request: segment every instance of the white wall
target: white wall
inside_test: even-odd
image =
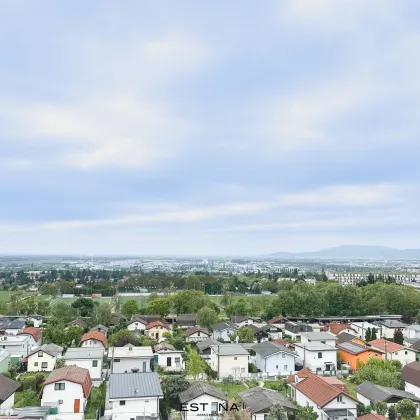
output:
[[[234,322],[235,325],[239,327],[238,328],[245,326],[251,325],[254,324],[254,320],[253,319],[249,319],[241,322]]]
[[[12,357],[26,357],[30,350],[29,345],[29,341],[27,337],[21,337],[23,338],[17,337],[7,337],[6,341],[5,339],[0,340],[0,347],[8,351]]]
[[[305,367],[309,368],[312,371],[316,373],[317,369],[326,370],[326,362],[333,363],[335,368],[337,368],[337,353],[336,349],[331,350],[315,351],[310,351],[301,347],[296,346],[295,350],[302,361]],[[318,353],[322,354],[322,358],[318,358]]]
[[[147,331],[147,335],[154,340],[156,340],[160,342],[165,340],[165,338],[163,336],[163,334],[167,333],[171,333],[170,332],[167,328],[158,326],[148,329]]]
[[[27,372],[38,372],[45,371],[50,372],[55,369],[54,368],[56,363],[56,358],[44,352],[43,353],[42,357],[40,357],[38,352],[37,352],[28,357]],[[43,363],[47,363],[47,366],[45,367],[42,366]],[[37,362],[37,367],[36,365]]]
[[[78,359],[74,358],[75,359],[66,359],[65,361],[65,365],[69,366],[70,365],[75,365],[82,368],[88,369],[92,380],[97,380],[102,378],[102,368],[103,360],[102,358],[94,359]],[[93,361],[95,360],[97,362],[97,366],[95,368],[93,365]]]
[[[202,332],[196,332],[196,333],[189,335],[191,336],[186,337],[186,342],[198,342],[203,341],[209,339],[211,335],[209,333],[208,335]]]
[[[104,348],[104,346],[102,342],[98,340],[94,339],[90,339],[81,343],[80,347],[93,348],[97,347],[102,348]]]
[[[223,409],[220,405],[226,406],[226,402],[222,400],[212,396],[206,394],[198,397],[188,402],[183,405],[183,409],[190,410],[188,411],[181,411],[181,414],[184,420],[199,420],[206,419],[211,417],[212,405],[211,403],[217,403],[217,408],[219,413],[223,413]],[[190,404],[198,404],[198,411],[190,411],[195,408]],[[203,407],[200,403],[207,403],[207,405]],[[215,418],[217,416],[212,416]]]
[[[114,358],[113,365],[111,369],[111,373],[123,373],[127,372],[130,373],[134,369],[139,369],[139,373],[144,371],[144,362],[145,364],[146,373],[151,371],[150,364],[150,358],[142,358],[136,357],[138,358]],[[119,362],[115,360],[120,360]]]
[[[225,341],[230,341],[229,334],[235,334],[236,332],[236,330],[232,328],[233,329],[228,329],[220,331],[213,331],[212,336],[213,339],[216,340],[220,338],[221,338]]]
[[[384,338],[388,338],[393,339],[395,330],[397,329],[393,328],[390,328],[383,326],[382,325],[382,337]],[[401,330],[404,336],[404,337],[408,335],[408,331],[407,328],[402,328]],[[378,327],[378,331],[380,334],[380,329],[381,327]]]
[[[51,402],[55,407],[59,400],[63,400],[63,404],[58,405],[58,413],[74,413],[74,402],[76,399],[80,399],[80,412],[84,412],[84,409],[86,405],[86,402],[84,397],[82,385],[67,381],[61,381],[58,383],[65,383],[65,390],[55,390],[55,383],[45,385],[43,391],[41,402],[41,406],[48,406]]]
[[[136,418],[137,415],[141,417],[144,415],[149,416],[152,414],[156,414],[159,420],[159,399],[156,397],[149,397],[147,398],[132,398],[117,400],[110,400],[111,405],[112,409],[112,420],[130,420],[130,418]],[[125,401],[125,405],[120,405],[121,400]]]
[[[369,399],[358,393],[357,394],[357,398],[359,401],[360,402],[365,405],[369,406],[371,402]]]
[[[249,356],[245,355],[231,356],[217,356],[212,348],[210,359],[212,369],[218,372],[219,377],[228,377],[226,376],[240,377],[241,374],[248,374],[248,364]]]
[[[14,393],[0,405],[0,414],[6,414],[8,409],[12,408],[14,404],[14,401],[15,393]]]
[[[417,397],[420,398],[420,387],[418,387],[412,384],[405,382],[405,391],[413,394]]]
[[[268,336],[273,340],[277,339],[281,339],[283,338],[283,334],[280,330],[280,332],[268,332]]]
[[[139,322],[134,322],[126,326],[129,331],[144,331],[146,329],[146,325],[143,324]]]
[[[158,353],[158,365],[172,371],[179,370],[183,370],[184,368],[184,362],[182,356],[182,352],[166,352]],[[167,366],[167,359],[170,358],[171,360],[171,366]],[[179,359],[177,364],[174,359]]]
[[[396,352],[390,353],[388,353],[388,358],[392,360],[396,360],[400,361],[403,366],[409,363],[417,361],[416,360],[416,352],[412,350],[408,349],[403,349]]]
[[[307,343],[322,343],[328,345],[332,347],[335,347],[336,343],[336,339],[334,336],[330,339],[324,340],[308,340],[308,337],[303,333],[302,332],[301,338],[301,342],[302,344]]]
[[[37,341],[39,342],[35,341],[35,340],[32,335],[26,334],[21,334],[18,336],[23,336],[28,337],[29,343],[29,347],[30,351],[31,351],[37,348],[41,345],[41,340]]]
[[[266,373],[289,374],[295,371],[295,357],[289,353],[283,352],[274,354],[264,359],[259,353],[256,353],[255,361],[257,367],[261,372]]]

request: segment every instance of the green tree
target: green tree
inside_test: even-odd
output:
[[[254,342],[255,339],[254,334],[252,328],[245,326],[240,328],[239,329],[237,334],[241,343],[250,343]]]
[[[130,299],[125,302],[124,303],[121,308],[121,312],[124,316],[128,317],[132,317],[134,314],[138,313],[140,309],[139,308],[135,299]]]
[[[365,337],[365,341],[368,342],[372,341],[372,332],[370,327],[368,327],[366,331]]]
[[[182,375],[169,375],[162,378],[162,386],[165,399],[169,404],[171,408],[179,410],[179,393],[184,391],[191,387],[191,383]]]
[[[371,341],[376,340],[377,338],[377,330],[376,328],[372,328]]]
[[[198,311],[197,316],[197,321],[199,325],[206,328],[210,328],[217,322],[218,318],[217,313],[211,308],[207,307],[203,307]]]
[[[388,416],[389,420],[396,420],[396,414],[395,407],[396,406],[392,405],[388,408]]]
[[[40,401],[38,397],[37,392],[32,389],[25,389],[20,396],[19,400],[15,403],[14,408],[18,408],[30,406],[40,406]]]
[[[377,414],[384,416],[385,416],[388,410],[388,407],[386,402],[380,401],[376,401],[374,404],[374,410],[375,410]]]
[[[58,289],[56,285],[51,283],[44,283],[40,288],[39,290],[42,295],[57,296],[58,292]]]
[[[188,375],[192,376],[195,378],[200,374],[205,372],[207,368],[207,365],[205,361],[204,361],[196,350],[189,349],[187,357],[186,368]]]
[[[65,324],[75,319],[77,315],[77,310],[70,305],[63,302],[59,302],[51,307],[50,314],[53,318],[53,322]],[[50,319],[49,323],[50,325],[51,321]]]
[[[374,358],[370,358],[366,363],[359,363],[358,368],[354,375],[356,383],[361,383],[367,380],[376,384],[376,385],[396,388],[401,389],[402,388],[401,373],[401,364],[394,361],[392,361]]]
[[[100,324],[107,326],[110,322],[112,317],[112,308],[110,304],[109,303],[105,303],[103,304],[99,304],[94,306],[92,313],[92,320],[95,325]]]
[[[411,400],[407,399],[402,399],[396,404],[395,409],[396,413],[400,415],[403,418],[407,419],[411,419],[416,417],[416,406]]]
[[[71,306],[77,310],[81,317],[88,317],[92,316],[93,308],[94,308],[94,304],[93,300],[84,298],[80,298],[73,302]]]
[[[403,345],[404,341],[404,339],[403,334],[401,330],[396,330],[394,333],[393,341],[398,344]]]
[[[146,311],[149,314],[158,314],[164,317],[168,315],[170,313],[171,305],[169,298],[165,297],[159,297],[154,299],[147,304]]]
[[[135,346],[136,346],[140,345],[140,341],[137,335],[130,331],[123,329],[120,330],[115,332],[111,335],[111,336],[109,340],[111,346],[119,347],[123,347],[127,344],[131,344]]]
[[[316,420],[318,417],[318,415],[315,411],[314,413],[313,407],[307,407],[309,406],[305,407],[300,407],[297,412],[296,415],[295,419],[298,420]]]
[[[270,410],[267,416],[266,415],[266,420],[288,420],[288,416],[286,412],[281,404],[273,404],[275,405],[271,406]]]
[[[372,410],[370,406],[365,406],[365,405],[361,403],[357,403],[357,417],[360,417],[365,415],[371,413]]]

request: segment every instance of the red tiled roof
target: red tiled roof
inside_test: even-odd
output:
[[[268,321],[266,321],[270,324],[280,323],[284,321],[285,321],[283,317],[281,316],[277,316],[273,318]]]
[[[357,417],[357,420],[386,420],[388,419],[384,416],[373,413],[370,413],[359,417]]]
[[[166,326],[160,321],[156,321],[149,323],[146,328],[149,329],[154,328],[152,327],[160,326],[165,328],[168,329],[167,326]]]
[[[106,349],[107,345],[107,340],[106,336],[102,333],[98,331],[89,331],[89,332],[84,334],[81,339],[80,343],[84,342],[91,339],[94,339],[101,342]]]
[[[368,342],[369,345],[380,349],[384,351],[385,351],[385,345],[386,343],[387,351],[389,352],[393,352],[401,350],[407,348],[403,346],[384,339],[377,339],[372,341]]]
[[[351,395],[339,388],[326,382],[320,377],[310,372],[307,378],[301,381],[295,385],[295,388],[301,392],[319,406],[323,407],[332,400],[339,396],[339,395],[344,394],[350,398],[355,400]]]
[[[306,378],[313,374],[308,368],[303,368],[303,369],[295,373],[297,374],[293,375],[292,375],[288,377],[287,382],[292,383],[294,383],[295,377],[296,376],[300,379]]]
[[[41,338],[42,336],[42,331],[40,328],[32,327],[25,327],[22,332],[19,332],[18,335],[23,334],[31,335],[37,343]]]
[[[61,381],[67,381],[75,383],[82,385],[85,398],[88,398],[92,385],[90,374],[88,369],[82,368],[75,365],[66,366],[65,367],[53,370],[44,383],[44,386],[50,384]]]
[[[341,332],[346,329],[352,329],[349,324],[342,324],[334,323],[330,323],[329,326],[329,331],[334,334],[337,335]]]
[[[322,377],[320,378],[331,385],[335,386],[337,388],[346,393],[348,392],[347,385],[343,382],[337,378],[333,376],[330,376],[326,377]]]

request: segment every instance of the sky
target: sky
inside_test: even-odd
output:
[[[420,248],[420,3],[416,0],[275,0],[153,1],[73,0],[69,2],[25,0],[2,0],[0,20],[0,253],[73,254],[130,254],[259,255],[281,251],[302,252],[346,244],[382,245],[400,248]]]

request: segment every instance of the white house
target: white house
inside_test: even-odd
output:
[[[408,329],[409,325],[396,320],[384,320],[379,322],[378,323],[378,328],[380,332],[380,336],[383,338],[393,339],[395,331],[399,330],[403,333],[403,337],[408,335]]]
[[[345,386],[341,387],[329,383],[322,377],[306,371],[304,375],[302,370],[302,375],[294,375],[289,385],[291,389],[291,398],[300,406],[304,407],[308,406],[313,408],[314,412],[318,415],[318,420],[326,420],[330,418],[334,418],[334,420],[350,420],[355,418],[357,413],[357,400],[347,393]]]
[[[412,349],[392,342],[387,340],[381,339],[376,339],[368,343],[372,348],[380,350],[385,353],[388,360],[398,360],[403,366],[416,361],[416,356],[417,352]]]
[[[27,321],[28,321],[32,322],[35,328],[38,328],[42,326],[43,322],[43,317],[40,315],[30,315],[29,317],[28,315]]]
[[[305,332],[301,334],[301,342],[302,344],[309,343],[319,343],[328,345],[332,347],[335,347],[336,341],[337,339],[335,335],[328,332]]]
[[[8,371],[11,360],[10,353],[7,351],[1,348],[0,349],[0,373],[6,372]]]
[[[151,346],[136,347],[129,344],[123,347],[114,347],[109,349],[108,354],[108,358],[111,364],[111,373],[119,373],[142,372],[151,372],[151,361],[153,358],[153,352]]]
[[[133,317],[127,324],[127,329],[130,331],[143,331],[143,333],[146,329],[148,322],[139,317]]]
[[[109,412],[105,411],[105,415],[111,415],[112,420],[130,420],[138,418],[153,419],[159,419],[159,400],[163,398],[163,394],[159,379],[158,374],[154,372],[142,373],[114,373],[110,375],[109,384],[109,402],[110,408]]]
[[[183,420],[200,420],[204,418],[212,418],[217,419],[221,414],[226,406],[227,400],[226,396],[220,389],[216,388],[209,384],[201,382],[196,382],[190,386],[187,390],[183,391],[179,394],[179,398],[181,406],[181,416]]]
[[[30,350],[30,341],[28,336],[20,336],[22,335],[14,336],[9,336],[0,336],[0,348],[8,351],[11,355],[11,357],[16,357],[23,358],[27,356]]]
[[[240,377],[241,375],[248,374],[249,353],[239,344],[222,344],[211,346],[210,360],[209,360],[211,368],[217,373],[217,377],[220,378],[231,376],[236,377]]]
[[[252,317],[248,316],[232,315],[230,318],[231,323],[235,324],[238,328],[254,324],[254,320]]]
[[[193,342],[197,343],[208,339],[211,337],[211,334],[207,329],[199,327],[194,327],[185,331],[184,335],[185,335],[186,342],[190,343]]]
[[[15,396],[15,392],[21,387],[21,383],[18,382],[11,379],[6,376],[0,374],[0,415],[8,414],[7,413],[13,406],[15,402],[14,398]]]
[[[74,365],[71,366],[65,366],[52,372],[46,380],[42,391],[41,402],[41,406],[49,406],[57,409],[57,416],[61,418],[66,417],[75,420],[84,420],[84,412],[91,389],[92,385],[90,375],[88,370]]]
[[[184,352],[179,350],[176,350],[174,346],[165,342],[163,342],[155,346],[155,351],[158,356],[158,365],[164,368],[169,371],[181,371],[185,369],[185,364],[182,356]]]
[[[16,335],[24,329],[26,325],[26,319],[21,317],[17,318],[4,318],[0,319],[0,328],[4,330],[6,335]]]
[[[107,340],[106,336],[102,333],[98,331],[88,331],[90,332],[84,334],[81,339],[80,343],[80,347],[87,348],[97,348],[101,348],[106,349],[107,345]]]
[[[221,339],[224,341],[230,342],[230,338],[229,335],[231,335],[235,334],[238,328],[234,325],[230,323],[221,322],[223,323],[218,323],[213,326],[212,329],[213,330],[212,335],[212,339],[216,340]]]
[[[372,406],[376,401],[385,402],[388,407],[397,403],[403,399],[408,399],[414,402],[416,406],[416,411],[419,415],[419,407],[420,399],[413,394],[409,392],[396,389],[389,387],[385,387],[379,386],[369,381],[366,381],[356,387],[355,389],[357,393],[357,398],[362,404]]]
[[[378,338],[380,335],[380,327],[371,323],[367,322],[354,322],[350,324],[350,327],[356,331],[357,337],[365,341],[367,329],[371,329],[370,330],[376,329]]]
[[[297,407],[284,396],[280,392],[265,388],[257,387],[241,392],[238,394],[243,403],[251,412],[251,420],[264,420],[269,412],[272,406],[277,404],[281,405],[286,412],[291,413],[296,411]]]
[[[274,340],[283,338],[283,332],[281,328],[273,324],[267,324],[263,326],[262,325],[261,330],[264,332],[268,334],[269,339]]]
[[[171,334],[170,326],[164,322],[162,321],[155,321],[150,323],[149,323],[146,328],[146,333],[151,339],[159,342],[165,340],[164,334],[167,333]]]
[[[66,352],[63,358],[66,366],[74,365],[88,370],[94,386],[99,386],[103,381],[102,377],[102,373],[104,353],[104,349],[98,348],[69,348]]]
[[[27,336],[29,340],[30,351],[36,348],[37,348],[41,345],[42,337],[42,332],[41,328],[31,327],[25,327],[22,331],[17,334],[19,336]]]
[[[311,325],[299,322],[287,321],[285,324],[284,333],[286,336],[290,336],[293,340],[296,340],[301,337],[301,334],[305,332],[313,332],[313,328]]]
[[[415,395],[418,398],[420,398],[420,363],[416,362],[412,362],[404,366],[402,373],[402,378],[405,384],[405,391]]]
[[[45,344],[33,350],[28,354],[27,359],[27,372],[50,372],[54,370],[57,360],[62,354],[63,348],[53,343],[49,344]]]
[[[337,363],[337,350],[336,348],[323,343],[295,343],[295,350],[299,358],[302,362],[303,366],[309,369],[313,372],[317,372],[330,371],[336,369]]]
[[[268,373],[275,375],[288,375],[295,371],[295,360],[297,355],[289,349],[281,345],[270,342],[262,342],[253,346],[252,349],[256,353],[255,360],[256,366],[259,372]]]
[[[420,325],[416,324],[414,324],[407,327],[407,336],[404,338],[415,338],[420,339]]]

